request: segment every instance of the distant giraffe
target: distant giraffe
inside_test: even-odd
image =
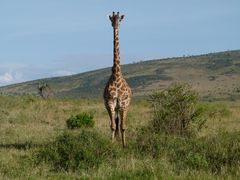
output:
[[[120,118],[120,125],[122,140],[122,144],[124,148],[126,146],[125,135],[125,131],[126,127],[125,122],[128,109],[131,99],[132,93],[130,88],[123,76],[121,71],[120,62],[119,38],[119,26],[124,17],[124,15],[119,16],[119,11],[116,15],[114,11],[111,17],[110,15],[109,18],[112,24],[114,36],[114,60],[112,69],[112,73],[104,91],[104,96],[105,106],[109,114],[111,122],[112,138],[112,143],[116,142],[115,141],[116,135],[118,133],[119,121],[119,116]]]

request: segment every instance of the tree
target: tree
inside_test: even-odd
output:
[[[182,135],[191,133],[194,128],[200,129],[206,121],[203,117],[203,109],[197,107],[198,100],[198,96],[196,92],[192,90],[190,86],[186,84],[177,84],[160,92],[153,93],[150,97],[150,101],[153,108],[154,116],[152,123],[153,130],[158,133],[159,132],[170,134],[177,134]]]
[[[45,83],[42,83],[38,85],[38,87],[39,95],[44,99],[48,99],[52,97],[53,97],[53,92],[49,84]]]

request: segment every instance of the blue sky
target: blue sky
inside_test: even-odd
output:
[[[149,1],[137,0],[126,1],[102,0],[87,0],[85,1],[75,0],[2,0],[0,2],[0,86],[41,78],[68,75],[111,66],[112,62],[112,28],[108,16],[113,11],[119,11],[126,16],[121,25],[120,30],[121,62],[124,64],[144,60],[187,55],[199,54],[229,50],[240,49],[240,0],[153,0]]]

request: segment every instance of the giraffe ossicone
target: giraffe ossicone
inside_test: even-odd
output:
[[[109,15],[109,18],[112,24],[114,37],[113,46],[114,44],[113,52],[114,56],[113,61],[112,73],[107,84],[106,85],[104,92],[104,102],[110,118],[112,134],[112,143],[114,143],[116,138],[116,134],[118,134],[119,124],[120,122],[121,135],[122,143],[124,148],[126,145],[125,135],[126,123],[125,125],[126,118],[132,95],[131,89],[126,81],[123,76],[121,70],[120,64],[119,31],[119,26],[124,17],[124,15],[120,16],[119,12],[115,13],[114,11],[110,17]]]

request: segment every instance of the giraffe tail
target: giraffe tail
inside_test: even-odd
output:
[[[117,112],[117,117],[115,119],[116,129],[115,133],[116,131],[116,135],[119,135],[119,119],[118,114]]]

